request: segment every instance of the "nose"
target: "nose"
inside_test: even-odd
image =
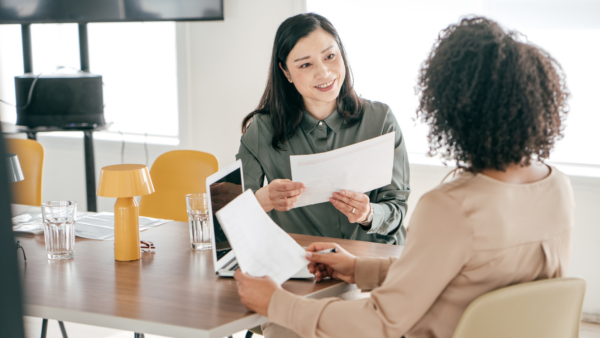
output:
[[[315,74],[315,78],[318,79],[324,79],[328,78],[329,74],[331,73],[329,68],[324,62],[320,61],[315,63],[316,69]]]

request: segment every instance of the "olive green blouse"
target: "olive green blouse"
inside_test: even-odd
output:
[[[270,217],[286,232],[292,233],[394,244],[404,244],[405,229],[402,225],[407,209],[407,200],[410,192],[409,181],[409,165],[403,136],[399,126],[390,108],[383,103],[365,100],[364,118],[356,125],[348,126],[337,110],[321,122],[305,111],[300,126],[293,137],[283,144],[283,151],[278,151],[271,146],[272,128],[269,115],[263,114],[256,114],[246,133],[242,136],[239,151],[235,158],[242,160],[245,188],[251,188],[254,192],[263,186],[265,175],[268,182],[277,179],[292,179],[289,155],[302,155],[319,153],[336,149],[392,132],[396,130],[393,176],[389,185],[366,193],[369,197],[373,207],[373,219],[370,229],[364,230],[358,223],[350,223],[347,217],[329,202],[297,208],[284,212],[273,210],[269,212]],[[360,165],[361,158],[356,158],[356,164]]]

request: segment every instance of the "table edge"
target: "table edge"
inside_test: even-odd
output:
[[[24,304],[24,315],[29,316],[70,322],[88,325],[92,325],[142,333],[155,334],[169,337],[186,338],[220,338],[228,336],[234,333],[260,325],[267,322],[267,318],[255,313],[250,315],[209,330],[205,330],[175,325],[147,321],[141,320],[88,312],[28,304]],[[343,282],[304,296],[306,298],[318,299],[338,296],[342,294],[357,289],[356,285]]]

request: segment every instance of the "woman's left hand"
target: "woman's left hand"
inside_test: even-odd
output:
[[[339,192],[334,193],[330,200],[330,201],[334,206],[348,217],[350,223],[356,223],[365,221],[370,211],[370,199],[366,194],[354,192],[346,190],[342,190]]]
[[[269,277],[253,277],[245,273],[244,273],[239,269],[234,273],[234,278],[237,282],[238,286],[238,293],[242,302],[246,308],[259,314],[266,317],[268,316],[268,309],[271,298],[274,292],[279,286]]]

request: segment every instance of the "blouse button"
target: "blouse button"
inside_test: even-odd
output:
[[[318,126],[322,126],[323,124],[323,123],[321,120],[318,124],[320,125]]]

